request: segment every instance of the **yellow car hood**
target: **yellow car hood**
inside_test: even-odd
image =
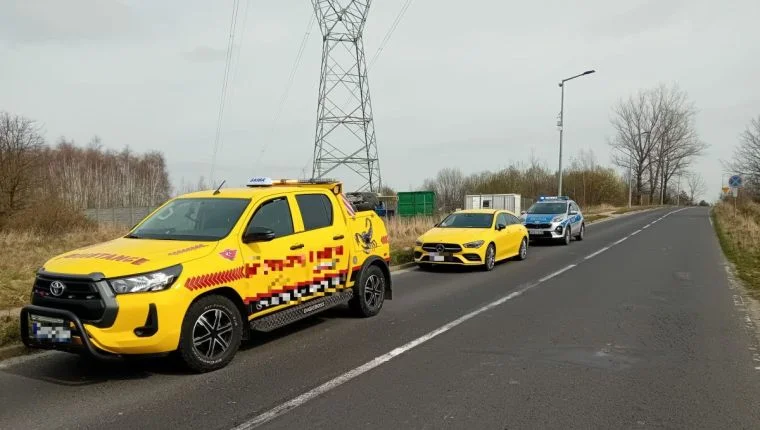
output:
[[[485,239],[485,236],[492,230],[487,228],[433,228],[424,234],[421,239],[424,242],[456,243],[461,244],[477,240]]]
[[[163,269],[167,267],[206,256],[216,249],[218,242],[202,242],[121,238],[79,249],[62,254],[47,261],[43,269],[48,272],[77,275],[86,275],[96,272],[104,274],[106,278],[117,277]]]

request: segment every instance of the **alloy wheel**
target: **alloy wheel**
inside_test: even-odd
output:
[[[384,284],[382,279],[377,274],[372,274],[367,279],[365,283],[364,290],[365,300],[368,307],[375,309],[382,303],[384,292]]]
[[[196,321],[194,325],[192,334],[193,338],[193,347],[199,354],[208,359],[216,359],[225,353],[228,349],[232,340],[233,334],[233,322],[232,318],[225,310],[216,308],[208,310],[202,314]]]

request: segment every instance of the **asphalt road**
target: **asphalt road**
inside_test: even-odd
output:
[[[0,429],[107,428],[252,428],[254,424],[273,429],[435,428],[502,429],[525,428],[689,428],[760,428],[760,369],[756,333],[738,306],[724,267],[724,260],[704,207],[678,211],[660,210],[634,214],[588,227],[586,239],[567,246],[531,246],[527,260],[505,262],[489,273],[452,270],[429,272],[412,271],[395,276],[394,298],[375,319],[354,319],[340,308],[257,339],[240,352],[227,368],[205,375],[184,375],[164,359],[102,364],[57,352],[13,365],[0,364]]]

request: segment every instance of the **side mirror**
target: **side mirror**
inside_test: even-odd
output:
[[[506,225],[502,223],[497,224],[497,227],[496,227],[498,231],[500,231],[506,228]]]
[[[520,215],[524,215],[528,212],[525,211],[521,211]]]
[[[274,231],[270,229],[262,227],[254,227],[245,233],[242,239],[243,243],[262,242],[270,241],[276,237],[276,235]]]

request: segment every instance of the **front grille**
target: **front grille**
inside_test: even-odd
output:
[[[525,224],[525,227],[529,229],[543,229],[550,228],[551,226],[551,224],[547,223],[539,223],[537,224]]]
[[[437,248],[439,244],[444,246],[444,250],[443,252],[462,252],[462,248],[459,244],[443,243],[425,243],[422,245],[422,249],[429,252],[439,252]]]
[[[72,312],[79,318],[84,321],[96,321],[101,319],[105,311],[105,304],[100,295],[98,290],[91,280],[85,279],[74,279],[70,278],[62,279],[58,279],[51,277],[37,276],[33,289],[32,304],[51,308],[67,310]],[[51,291],[51,284],[55,281],[61,281],[65,286],[63,293],[59,296],[53,295]]]

